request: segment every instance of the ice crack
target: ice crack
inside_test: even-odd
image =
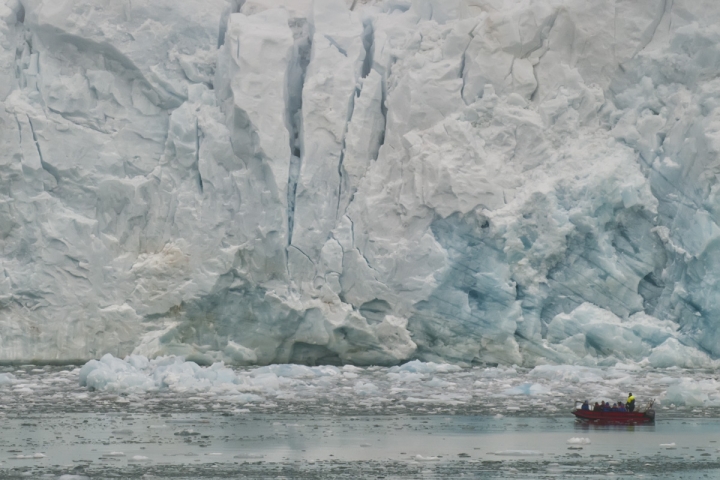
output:
[[[340,46],[332,37],[326,34],[324,36],[343,56],[347,57],[347,51]]]
[[[45,162],[42,152],[35,130],[33,123],[29,116],[26,116],[31,129],[32,137],[36,147],[41,165],[43,169],[53,176],[56,182],[59,183],[60,177],[59,172],[51,165]]]
[[[364,22],[363,39],[363,44],[365,51],[365,58],[363,62],[361,77],[365,79],[372,69],[374,58],[375,41],[374,36],[374,27],[371,19],[367,21]]]
[[[200,171],[200,166],[199,162],[200,158],[199,152],[200,146],[200,139],[201,133],[198,120],[196,116],[195,122],[196,142],[196,146],[195,165],[197,169],[198,177],[198,183],[199,191],[201,195],[204,193],[204,187],[203,182],[202,175]]]
[[[288,67],[286,93],[286,122],[289,134],[291,156],[289,164],[287,196],[287,219],[288,229],[287,244],[291,246],[295,220],[295,212],[297,188],[302,164],[303,153],[302,130],[302,95],[312,47],[312,25],[305,23],[291,23],[295,38],[294,57]]]

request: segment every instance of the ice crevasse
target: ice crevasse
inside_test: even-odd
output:
[[[75,361],[111,355],[180,355],[195,361],[248,365],[277,363],[391,365],[413,360],[462,364],[575,364],[591,366],[638,362],[656,367],[713,367],[720,353],[720,226],[717,171],[720,164],[720,3],[694,0],[518,0],[165,0],[122,2],[103,0],[0,0],[0,361]]]

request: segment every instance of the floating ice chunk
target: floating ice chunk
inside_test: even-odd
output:
[[[251,371],[251,376],[260,376],[268,373],[272,373],[278,377],[293,378],[309,378],[327,376],[335,376],[341,374],[340,368],[332,366],[327,366],[309,367],[301,365],[287,364],[282,364],[278,365],[273,365],[257,368]]]
[[[243,404],[252,403],[258,403],[266,400],[262,397],[254,394],[244,393],[246,394],[242,394],[230,396],[226,396],[222,397],[223,400],[235,403]],[[245,411],[247,410],[240,409],[239,412]]]
[[[135,455],[128,459],[129,462],[146,462],[150,461],[150,458],[146,456],[139,455]]]
[[[494,455],[505,456],[542,456],[543,452],[535,450],[501,450],[503,451],[493,452]]]
[[[0,375],[0,385],[5,385],[14,383],[17,381],[15,376],[13,374],[9,373],[3,373],[1,374]]]
[[[591,440],[589,438],[577,437],[573,437],[569,439],[568,439],[566,443],[568,444],[581,445],[587,445],[591,444]]]
[[[58,477],[58,480],[90,480],[90,477],[79,475],[66,474]]]
[[[151,360],[138,356],[132,356],[123,361],[107,354],[100,361],[92,360],[86,363],[79,371],[79,384],[91,389],[103,391],[132,392],[143,392],[159,390],[171,390],[179,393],[190,392],[202,392],[209,394],[223,393],[232,401],[239,403],[259,402],[265,400],[256,394],[244,393],[237,395],[239,391],[251,389],[271,392],[280,388],[281,383],[277,375],[270,370],[277,370],[281,375],[305,377],[309,375],[316,377],[337,374],[338,369],[334,367],[308,367],[292,365],[278,365],[254,370],[240,378],[232,369],[225,367],[223,363],[216,363],[208,367],[202,367],[193,362],[184,361],[181,357],[161,357]],[[122,403],[128,400],[118,399]]]
[[[242,459],[259,459],[264,458],[264,454],[252,453],[238,453],[240,454],[236,454],[233,458]]]
[[[571,365],[541,365],[534,368],[528,375],[532,378],[542,378],[550,380],[559,381],[566,383],[599,383],[603,381],[604,377],[604,373],[602,369]]]
[[[449,382],[441,379],[437,377],[433,377],[431,380],[425,383],[426,386],[435,387],[439,387],[443,388],[456,385],[455,383]]]
[[[673,441],[673,443],[667,443],[658,445],[662,448],[669,449],[673,449],[677,446],[676,445]]]
[[[128,391],[129,390],[148,390],[155,386],[150,378],[144,373],[137,369],[131,364],[116,358],[109,354],[105,354],[100,361],[92,360],[87,363],[80,369],[79,380],[81,386],[86,386],[92,389],[99,390]]]
[[[462,368],[456,365],[446,364],[440,364],[432,362],[422,362],[418,360],[414,360],[403,365],[389,368],[390,373],[406,372],[419,373],[444,373],[457,372],[462,370]]]
[[[132,435],[133,433],[133,431],[129,429],[121,429],[119,430],[114,430],[110,432],[114,434],[115,435]]]
[[[520,385],[503,391],[503,394],[512,396],[517,395],[541,395],[550,393],[550,389],[540,384],[534,383],[524,383]]]
[[[224,454],[217,452],[211,452],[213,453],[208,453],[205,455],[212,456],[221,456]]]
[[[414,458],[417,461],[429,462],[432,461],[438,461],[440,458],[436,456],[425,456],[417,454]]]
[[[518,373],[514,367],[505,367],[499,366],[501,367],[495,367],[485,368],[482,372],[480,376],[484,378],[495,378],[502,377]]]
[[[401,383],[412,383],[421,381],[425,378],[425,374],[403,371],[401,372],[391,372],[387,373],[387,376],[391,381]]]
[[[631,363],[627,363],[617,362],[613,368],[616,370],[632,372],[636,372],[642,370],[642,368],[640,365]]]
[[[252,385],[261,389],[265,391],[272,391],[279,390],[281,387],[280,379],[276,374],[272,373],[257,374],[254,370],[251,375],[253,374]]]
[[[131,355],[125,358],[125,360],[127,363],[136,369],[141,370],[148,368],[150,362],[147,357],[139,355]]]
[[[372,395],[378,393],[379,391],[378,387],[374,383],[368,382],[358,381],[354,387],[355,392],[362,395]]]
[[[33,454],[25,455],[19,454],[15,456],[9,458],[13,459],[39,459],[44,458],[47,456],[45,454],[41,453],[37,453]]]
[[[104,457],[121,457],[125,456],[125,453],[117,451],[113,451],[111,452],[105,453],[101,456]]]

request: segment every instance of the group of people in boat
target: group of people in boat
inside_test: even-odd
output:
[[[621,401],[610,405],[610,403],[603,401],[600,403],[596,402],[592,410],[598,412],[633,412],[635,408],[635,398],[632,393],[629,393],[628,400],[624,403]],[[588,400],[585,400],[581,408],[583,410],[590,410],[590,406]]]

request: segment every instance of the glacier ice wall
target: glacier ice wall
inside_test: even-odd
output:
[[[0,0],[0,361],[74,361],[110,354],[179,355],[206,362],[222,360],[236,364],[303,363],[395,364],[409,359],[494,364],[645,362],[658,367],[714,365],[720,353],[720,182],[720,5],[707,0],[207,0],[114,2],[107,0]]]

